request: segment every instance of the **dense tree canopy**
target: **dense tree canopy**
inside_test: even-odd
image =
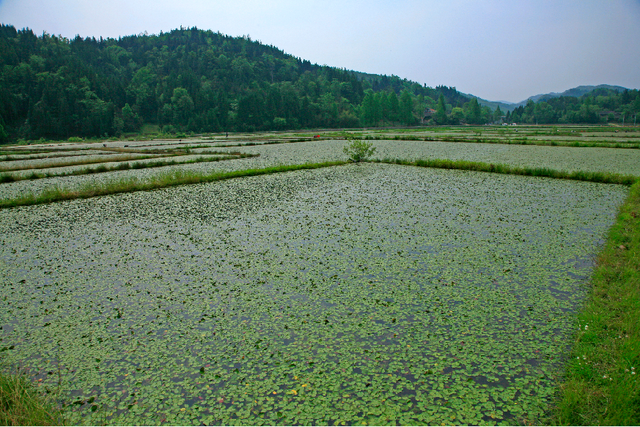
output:
[[[429,88],[396,76],[377,76],[313,64],[246,37],[231,37],[209,31],[183,28],[158,35],[140,35],[114,39],[76,38],[72,40],[44,33],[38,37],[30,29],[16,30],[13,26],[1,25],[0,34],[0,138],[67,138],[71,136],[107,136],[136,131],[145,123],[157,124],[171,130],[206,132],[236,130],[240,131],[326,127],[349,127],[420,123],[424,109],[435,105],[434,100],[442,93],[450,103],[460,105],[468,100],[451,87]]]
[[[138,131],[144,123],[157,124],[167,131],[200,132],[268,130],[307,128],[469,123],[482,124],[500,120],[501,114],[479,105],[453,88],[442,86],[431,88],[394,76],[373,75],[313,64],[246,37],[232,37],[210,31],[183,28],[156,35],[138,35],[115,39],[75,38],[71,40],[45,33],[38,37],[29,29],[18,30],[8,25],[0,25],[0,142],[18,138],[33,139],[65,139],[72,136],[99,137]],[[600,91],[578,98],[556,98],[521,107],[508,115],[507,120],[526,123],[553,123],[619,121],[630,118],[640,110],[638,91],[619,93]]]
[[[535,102],[529,100],[527,104],[517,108],[506,116],[506,120],[510,122],[534,124],[550,124],[587,123],[591,124],[606,123],[633,123],[640,110],[640,92],[636,90],[628,90],[620,92],[610,89],[600,88],[578,98],[569,96],[545,99]]]

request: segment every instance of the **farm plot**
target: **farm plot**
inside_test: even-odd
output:
[[[381,159],[400,159],[404,160],[427,159],[439,159],[462,160],[492,163],[503,163],[509,165],[570,171],[604,172],[640,176],[640,150],[630,150],[607,148],[592,148],[525,146],[473,143],[406,141],[388,141],[380,140],[373,143],[377,150],[374,157]],[[286,164],[319,163],[329,161],[348,160],[342,151],[345,141],[337,139],[253,146],[244,146],[215,149],[231,154],[237,152],[258,157],[229,160],[222,162],[202,162],[170,166],[187,172],[204,173],[233,171],[269,167]],[[122,179],[148,179],[158,174],[157,168],[125,170],[98,174],[67,177],[56,177],[34,181],[12,182],[0,185],[0,199],[16,198],[28,192],[36,194],[53,187],[62,187],[72,190]],[[149,141],[130,142],[131,146],[149,145]],[[69,173],[74,171],[61,168],[60,172]],[[191,141],[190,145],[199,144],[199,141]]]
[[[153,424],[360,424],[477,424],[534,422],[543,414],[556,390],[556,369],[561,365],[575,313],[583,301],[594,256],[628,190],[621,186],[377,164],[364,164],[297,172],[7,210],[0,221],[0,326],[3,364],[28,368],[29,374],[67,403],[68,423]]]

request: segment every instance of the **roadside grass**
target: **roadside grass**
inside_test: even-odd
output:
[[[55,186],[47,189],[38,194],[28,193],[17,198],[0,200],[0,208],[6,208],[49,203],[80,198],[87,198],[127,192],[144,191],[182,185],[211,182],[241,177],[261,175],[307,169],[313,169],[332,166],[345,165],[347,161],[334,161],[321,163],[309,163],[294,165],[282,165],[259,169],[254,169],[226,172],[215,172],[210,174],[179,170],[170,171],[142,180],[135,178],[125,178],[100,184],[90,183],[80,188],[72,189]]]
[[[591,294],[578,318],[575,339],[567,362],[565,376],[560,387],[560,396],[549,423],[560,425],[640,425],[640,351],[640,181],[632,186],[629,197],[620,210],[615,223],[611,230],[605,247],[599,256],[591,281]]]
[[[6,426],[21,425],[62,425],[63,421],[62,412],[52,400],[52,399],[44,395],[28,380],[26,375],[16,374],[0,374],[0,425]]]

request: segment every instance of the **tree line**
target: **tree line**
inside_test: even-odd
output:
[[[560,124],[581,123],[592,124],[611,123],[634,124],[638,113],[640,113],[640,92],[636,89],[619,92],[612,89],[600,88],[578,97],[567,96],[547,99],[536,102],[529,100],[526,105],[520,106],[506,115],[505,121],[510,122],[533,124]]]
[[[195,28],[182,28],[156,35],[143,34],[113,39],[75,37],[70,39],[45,33],[38,37],[29,29],[16,30],[12,25],[1,25],[0,34],[0,139],[65,139],[72,136],[89,137],[115,136],[138,131],[144,123],[159,125],[164,132],[204,132],[272,130],[307,128],[333,128],[392,125],[414,125],[422,122],[424,109],[435,108],[439,97],[444,97],[449,107],[462,105],[469,100],[454,89],[443,86],[432,88],[394,76],[369,75],[311,63],[245,36],[234,37]]]
[[[0,142],[19,139],[66,139],[70,137],[110,137],[139,131],[144,124],[155,124],[164,132],[188,132],[253,131],[310,128],[344,128],[368,126],[478,124],[498,122],[505,118],[502,111],[480,106],[475,98],[469,98],[452,87],[440,86],[433,88],[395,76],[366,74],[328,66],[313,64],[246,36],[234,37],[195,28],[182,28],[155,35],[142,34],[112,39],[75,37],[70,39],[45,33],[37,37],[30,29],[17,30],[11,25],[0,25]],[[621,93],[599,93],[581,98],[560,98],[527,104],[506,115],[506,120],[527,123],[597,122],[622,119],[639,110],[638,90]]]

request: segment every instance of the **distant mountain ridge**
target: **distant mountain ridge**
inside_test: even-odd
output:
[[[530,100],[537,102],[559,97],[579,97],[589,93],[595,90],[602,89],[613,90],[617,92],[623,92],[630,89],[624,87],[604,84],[595,86],[591,85],[583,85],[566,90],[560,93],[553,92],[531,96],[523,101],[516,103],[511,103],[503,101],[491,101],[480,98],[470,94],[463,94],[471,98],[476,98],[481,106],[488,106],[494,110],[499,106],[503,112],[512,111],[520,106],[524,106]]]
[[[617,92],[622,92],[629,89],[619,86],[615,86],[603,84],[596,86],[592,86],[588,85],[580,86],[567,90],[561,93],[557,93],[553,92],[545,94],[541,94],[530,97],[523,101],[515,105],[526,105],[529,99],[533,100],[535,102],[541,101],[546,99],[559,97],[566,96],[579,97],[586,94],[598,89],[604,89],[613,90]]]

